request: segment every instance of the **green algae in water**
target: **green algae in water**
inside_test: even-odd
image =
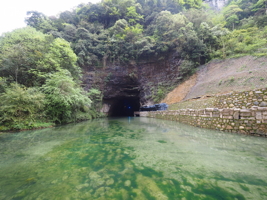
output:
[[[169,121],[141,118],[121,119],[100,119],[82,123],[43,130],[23,132],[10,135],[6,134],[1,135],[0,158],[0,199],[88,199],[105,200],[118,199],[127,200],[158,199],[163,200],[184,199],[267,199],[265,166],[267,165],[266,152],[267,141],[263,138],[243,137],[239,135],[229,134],[191,127]],[[164,143],[164,145],[154,145],[158,143]],[[256,153],[261,148],[261,154]]]
[[[249,191],[249,188],[242,184],[239,184],[241,188],[245,191]]]

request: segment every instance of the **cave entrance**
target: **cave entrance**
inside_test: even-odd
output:
[[[134,116],[134,111],[139,111],[140,107],[140,101],[139,97],[119,97],[121,98],[116,98],[109,100],[110,107],[109,111],[108,116],[116,117],[121,116]]]

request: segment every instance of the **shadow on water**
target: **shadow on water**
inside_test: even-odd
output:
[[[110,118],[108,119],[99,119],[81,123],[42,130],[0,135],[0,199],[93,199],[100,200],[117,199],[127,200],[158,199],[162,200],[185,199],[267,199],[266,171],[267,167],[266,151],[267,141],[263,139],[224,133],[191,127],[174,122],[144,118]],[[261,153],[255,156],[260,149]]]

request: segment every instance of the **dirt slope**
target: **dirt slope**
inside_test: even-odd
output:
[[[171,104],[179,102],[183,100],[191,89],[196,83],[197,78],[197,74],[192,75],[189,79],[182,83],[172,91],[169,93],[167,95],[163,101],[162,99],[162,103],[164,102],[168,104]]]
[[[205,65],[200,66],[196,74],[183,83],[179,85],[171,92],[170,92],[162,102],[169,104],[177,103],[181,101],[198,97],[210,96],[218,94],[228,93],[232,91],[241,91],[250,90],[254,89],[267,87],[267,57],[255,58],[251,56],[246,56],[244,57],[224,60],[222,61],[213,61]]]

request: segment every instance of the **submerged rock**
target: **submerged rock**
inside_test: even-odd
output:
[[[54,180],[50,183],[52,184],[56,184],[58,181],[59,180]]]
[[[95,192],[94,196],[96,197],[105,195],[105,188],[103,187],[99,187],[101,188],[98,188]]]
[[[117,149],[116,151],[117,153],[121,153],[121,149]]]
[[[106,185],[113,185],[114,184],[114,180],[115,179],[111,178],[106,181]]]
[[[126,180],[124,183],[124,186],[129,187],[131,186],[131,181],[130,180]]]
[[[89,173],[89,178],[92,179],[96,179],[100,178],[100,175],[96,172],[94,171]]]
[[[68,177],[68,175],[64,175],[62,178],[63,181],[67,179]]]
[[[104,184],[105,182],[105,180],[96,172],[91,172],[89,175],[90,182],[90,186],[94,188],[96,188]]]
[[[89,184],[87,183],[83,184],[81,184],[77,186],[76,187],[77,190],[81,190],[81,189],[89,186]]]

